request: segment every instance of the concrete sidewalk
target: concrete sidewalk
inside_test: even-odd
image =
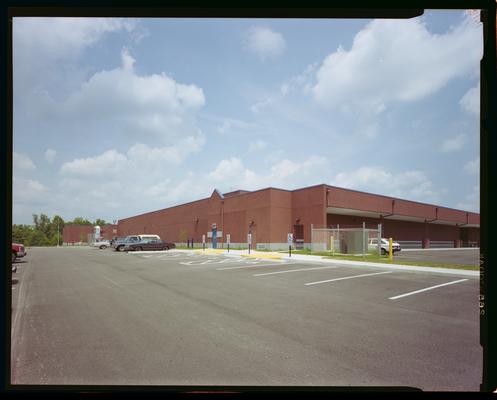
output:
[[[290,258],[289,253],[269,252],[263,252],[251,250],[249,255],[248,250],[230,250],[229,252],[225,249],[194,249],[190,250],[171,250],[169,251],[188,252],[193,252],[197,254],[207,254],[211,255],[220,254],[227,256],[266,259],[295,260],[309,262],[314,262],[347,266],[365,266],[386,269],[390,269],[408,271],[414,271],[438,273],[464,276],[479,277],[479,271],[466,270],[458,269],[440,268],[410,265],[376,263],[372,262],[330,259],[319,256],[296,254],[292,254]]]

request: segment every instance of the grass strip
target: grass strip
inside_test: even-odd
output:
[[[295,254],[312,255],[321,256],[327,259],[342,260],[383,263],[384,264],[393,264],[411,266],[416,266],[438,268],[469,270],[477,271],[480,267],[477,265],[435,262],[421,261],[415,261],[396,259],[394,255],[393,261],[389,261],[388,256],[381,256],[376,254],[360,255],[357,256],[353,255],[345,255],[337,254],[333,255],[328,252],[311,252],[308,250],[297,250],[291,252]]]

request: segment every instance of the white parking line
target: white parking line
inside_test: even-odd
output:
[[[279,266],[281,264],[259,264],[255,265],[242,266],[234,267],[218,268],[215,270],[228,270],[235,269],[250,268],[261,267],[278,265]],[[257,263],[252,263],[255,264]]]
[[[388,298],[391,300],[399,299],[400,298],[419,293],[437,288],[466,281],[469,279],[462,279],[460,280],[454,281],[443,284],[438,285],[422,289],[404,294]]]
[[[209,259],[205,260],[197,260],[191,261],[179,262],[179,264],[184,265],[189,265],[187,266],[196,265],[204,265],[209,264],[218,263],[218,260],[214,259]]]
[[[384,274],[392,273],[394,271],[386,271],[388,272],[383,272],[368,274],[357,275],[339,278],[315,282],[307,283],[304,285],[312,285],[317,284],[330,282],[342,280],[357,278],[369,276]]]
[[[180,257],[158,257],[158,259],[163,260],[179,261],[180,260],[189,260],[196,259],[198,260],[200,258],[192,257],[187,257],[184,256]]]
[[[330,266],[326,267],[308,268],[303,269],[299,269],[280,271],[267,273],[257,274],[252,275],[255,276],[263,276],[267,275],[280,274],[285,273],[302,271],[317,270],[323,269],[338,268],[335,266]]]

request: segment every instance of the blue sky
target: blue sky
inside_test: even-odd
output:
[[[479,65],[482,54],[482,28],[477,16],[461,11],[428,11],[421,17],[408,20],[203,19],[13,18],[14,92],[13,223],[32,223],[32,214],[60,215],[67,220],[79,216],[94,220],[98,217],[110,221],[207,197],[216,188],[223,192],[239,189],[254,190],[271,186],[292,189],[323,183],[471,211],[479,212]]]

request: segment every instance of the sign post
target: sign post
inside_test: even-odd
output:
[[[252,240],[252,234],[250,233],[249,232],[247,236],[248,250],[249,255],[250,253],[251,246]]]
[[[228,249],[228,253],[229,252],[230,244],[230,234],[227,234],[226,237]]]
[[[213,223],[212,226],[212,248],[215,249],[217,248],[217,227],[216,223]]]
[[[292,233],[288,233],[287,237],[287,241],[289,246],[289,257],[291,257],[291,248],[293,241],[293,235]]]
[[[203,249],[205,252],[205,235],[202,235],[202,239]]]

